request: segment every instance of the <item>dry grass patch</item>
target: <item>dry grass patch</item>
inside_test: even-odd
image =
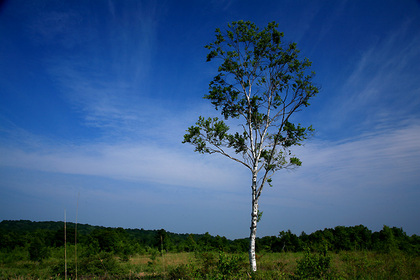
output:
[[[132,257],[131,256],[130,261],[129,259],[130,264],[137,265],[142,265],[146,264],[151,260],[149,255],[136,255]]]
[[[175,265],[186,264],[190,262],[192,257],[194,257],[193,253],[183,252],[181,253],[167,253],[163,254],[163,256],[159,254],[156,259],[156,263],[158,263],[162,264],[162,262],[166,265]],[[152,259],[151,260],[151,255],[137,255],[130,258],[130,264],[137,265],[147,265]]]
[[[189,263],[194,256],[192,253],[184,252],[180,253],[168,253],[163,255],[163,257],[158,258],[165,263],[167,265],[176,265],[185,264]]]

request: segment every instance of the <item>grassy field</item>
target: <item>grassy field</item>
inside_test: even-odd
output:
[[[191,253],[169,253],[161,254],[155,251],[150,254],[133,256],[126,261],[109,254],[100,255],[89,259],[81,259],[78,265],[78,279],[412,279],[420,279],[420,256],[412,256],[398,252],[383,254],[371,252],[345,252],[321,254],[316,254],[308,252],[294,253],[266,253],[258,254],[258,272],[252,275],[248,271],[247,254],[227,254],[215,252]],[[51,257],[41,262],[37,262],[25,260],[8,262],[3,259],[0,268],[0,279],[64,279],[64,260],[54,253]],[[75,279],[75,272],[74,259],[68,258],[68,279]]]
[[[318,274],[320,264],[313,260],[317,258],[317,254],[310,254],[309,258],[303,253],[265,253],[257,255],[258,261],[258,272],[254,275],[250,275],[248,271],[248,263],[246,254],[236,255],[228,255],[224,262],[226,267],[228,267],[236,262],[230,258],[238,257],[239,269],[233,270],[225,275],[221,273],[219,256],[215,252],[208,255],[192,254],[185,253],[179,254],[168,254],[163,257],[158,259],[153,268],[156,275],[167,276],[167,279],[197,279],[209,277],[208,279],[420,279],[420,257],[409,256],[397,252],[388,254],[382,254],[371,252],[350,252],[328,253],[327,256],[330,260],[330,265],[322,272]],[[143,264],[143,271],[147,271],[144,258],[136,257],[131,260],[131,264]],[[307,261],[307,266],[299,267],[298,262],[302,262]]]

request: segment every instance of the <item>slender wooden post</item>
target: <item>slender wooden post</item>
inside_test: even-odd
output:
[[[65,279],[67,280],[67,263],[66,246],[66,210],[64,210],[64,237],[65,253]]]
[[[75,279],[77,280],[78,276],[77,263],[77,225],[78,211],[79,201],[80,193],[78,193],[77,206],[76,211],[76,215],[75,232]]]

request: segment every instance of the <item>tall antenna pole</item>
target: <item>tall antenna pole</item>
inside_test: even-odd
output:
[[[65,253],[65,279],[67,280],[67,265],[66,248],[66,211],[64,208],[64,237]]]
[[[76,216],[75,233],[75,279],[77,280],[77,226],[78,210],[79,203],[80,191],[78,194],[77,205],[76,212]]]

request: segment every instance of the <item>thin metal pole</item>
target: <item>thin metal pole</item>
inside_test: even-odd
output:
[[[66,246],[66,211],[64,208],[64,234],[65,256],[65,279],[67,280],[67,263]]]
[[[79,203],[80,191],[78,194],[77,205],[76,212],[76,216],[75,233],[75,279],[77,280],[78,275],[77,264],[77,225],[78,211]]]

